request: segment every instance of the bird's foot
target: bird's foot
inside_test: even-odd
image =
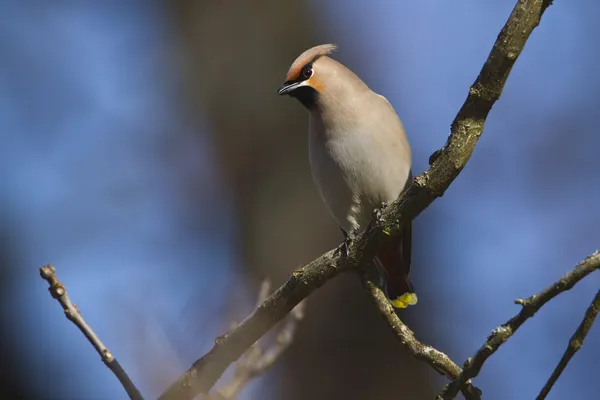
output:
[[[380,208],[378,208],[374,209],[372,215],[374,220],[378,227],[379,226],[380,226],[383,221],[382,217],[383,215],[383,210],[388,207],[388,203],[384,202],[382,202]]]
[[[347,232],[343,230],[344,237],[345,237],[343,242],[337,247],[334,253],[335,256],[339,255],[345,258],[346,257],[348,256],[348,250],[350,246],[355,239],[356,238],[356,234],[355,230],[351,230],[350,232]]]
[[[373,214],[372,214],[375,226],[380,228],[383,227],[383,233],[387,235],[388,235],[392,234],[390,232],[389,223],[386,227],[386,222],[383,217],[383,211],[388,207],[388,203],[384,202],[381,203],[381,208],[377,208],[373,210]]]

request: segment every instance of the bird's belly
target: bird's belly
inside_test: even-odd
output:
[[[360,140],[361,135],[346,135],[331,139],[312,137],[309,144],[309,154],[312,173],[319,192],[328,209],[336,221],[346,232],[366,226],[372,218],[372,213],[375,208],[381,207],[382,202],[391,202],[397,198],[404,186],[409,174],[409,167],[403,167],[403,160],[390,158],[386,149],[373,148],[374,143],[370,143]]]
[[[320,195],[328,210],[341,228],[348,232],[358,228],[361,222],[364,204],[357,195],[356,188],[349,184],[343,166],[339,164],[332,158],[325,154],[318,154],[322,152],[318,151],[311,151],[311,169],[314,180]]]

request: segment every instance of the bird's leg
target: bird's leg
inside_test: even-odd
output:
[[[342,228],[340,227],[345,239],[335,250],[334,255],[341,255],[347,258],[348,254],[348,249],[349,247],[356,237],[357,229],[351,229],[348,233]],[[373,209],[373,217],[375,221],[378,226],[383,222],[382,217],[383,210],[388,206],[388,202],[382,202],[380,208]]]
[[[382,202],[380,208],[378,208],[374,209],[372,215],[375,222],[375,226],[380,227],[384,226],[383,211],[388,206],[388,202]],[[384,228],[383,231],[386,235],[390,235],[389,228]]]
[[[386,207],[387,209],[388,203],[386,202],[382,202],[380,208],[375,208],[373,211],[372,216],[377,226],[380,226],[383,221],[382,217],[383,211]]]
[[[343,257],[347,257],[348,255],[348,249],[352,242],[356,237],[356,231],[353,229],[348,232],[347,233],[344,229],[340,228],[341,229],[344,236],[344,240],[336,249],[334,253],[335,256],[340,255]]]

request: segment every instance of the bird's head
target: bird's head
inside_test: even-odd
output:
[[[327,56],[335,50],[336,46],[332,44],[324,44],[309,49],[302,53],[292,64],[287,74],[285,82],[279,89],[277,93],[280,95],[289,95],[299,100],[305,107],[309,109],[313,107],[317,97],[324,89],[329,72],[324,62],[325,59],[330,60]]]

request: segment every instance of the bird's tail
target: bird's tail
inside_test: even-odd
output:
[[[376,255],[375,262],[384,275],[385,289],[387,296],[394,307],[399,308],[405,308],[409,305],[415,305],[418,300],[413,286],[409,278],[411,263],[411,250],[412,232],[411,223],[398,235],[385,237]]]

